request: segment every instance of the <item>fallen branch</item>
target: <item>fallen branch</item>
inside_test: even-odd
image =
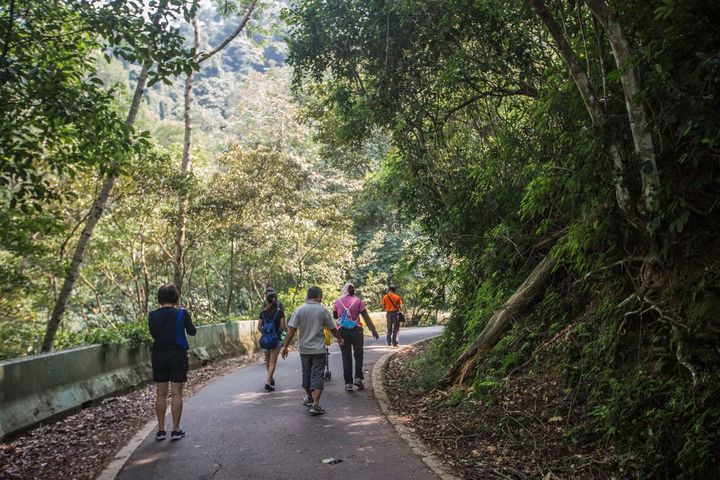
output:
[[[469,372],[475,367],[480,356],[491,349],[500,339],[511,323],[517,316],[523,313],[534,304],[540,293],[544,291],[546,284],[550,280],[554,263],[550,256],[546,256],[535,268],[521,286],[517,289],[500,310],[496,311],[489,320],[485,327],[475,340],[457,360],[453,366],[438,382],[439,388],[445,388],[451,385],[463,383]]]

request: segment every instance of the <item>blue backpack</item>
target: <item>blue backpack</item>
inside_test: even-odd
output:
[[[265,312],[260,313],[263,321],[263,324],[261,328],[261,336],[259,342],[259,346],[263,349],[272,349],[276,348],[280,340],[280,337],[275,325],[280,309],[276,307],[276,311],[272,321],[268,322],[265,316]]]
[[[351,319],[348,307],[346,307],[342,300],[338,299],[339,303],[343,306],[344,310],[338,322],[340,327],[348,330],[356,328],[358,326],[358,322]],[[353,303],[351,306],[355,305]]]

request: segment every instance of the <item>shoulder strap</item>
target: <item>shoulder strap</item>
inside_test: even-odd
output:
[[[398,306],[397,305],[392,299],[391,295],[389,293],[385,296],[387,296],[388,300],[392,303],[396,310],[398,310]]]
[[[260,315],[264,323],[268,321],[266,315],[266,310],[262,310]],[[276,323],[274,322],[276,321],[280,311],[280,309],[276,307],[276,311],[274,317],[273,315],[272,323]]]
[[[343,306],[344,310],[342,314],[338,311],[338,316],[341,317],[347,312],[347,318],[351,321],[357,323],[359,320],[359,318],[353,319],[349,308],[344,304],[340,298],[338,300],[341,305]],[[351,307],[357,303],[353,302],[350,306]]]
[[[338,300],[345,310],[349,312],[349,309],[357,303],[357,301],[353,301],[350,306],[351,307],[348,307],[344,304],[340,298]],[[357,300],[357,297],[351,297],[356,300]]]

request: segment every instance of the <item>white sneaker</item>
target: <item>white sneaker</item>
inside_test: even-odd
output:
[[[349,383],[348,383],[346,384],[345,385],[345,390],[348,391],[353,391],[353,384]]]
[[[306,395],[302,398],[301,403],[302,405],[306,406],[310,406],[313,404],[313,400],[309,397]]]
[[[364,389],[364,383],[362,379],[356,378],[354,381],[354,385],[359,389]]]
[[[321,415],[325,413],[325,409],[319,405],[313,405],[309,410],[309,414],[313,416]]]

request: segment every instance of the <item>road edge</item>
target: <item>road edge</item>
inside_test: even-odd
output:
[[[142,428],[135,433],[128,442],[117,451],[112,459],[94,480],[115,480],[120,472],[134,452],[140,445],[154,430],[157,426],[157,419],[153,416]],[[186,398],[187,399],[212,383],[229,374],[233,373],[233,370],[211,379],[198,390]],[[246,364],[242,365],[237,369],[241,369],[256,364],[252,361]],[[253,352],[245,355],[254,355],[258,352]],[[168,415],[170,415],[169,409],[168,407]]]
[[[372,380],[375,397],[384,415],[397,432],[400,438],[404,440],[415,454],[419,456],[426,465],[437,475],[443,480],[462,480],[452,473],[432,452],[425,444],[419,436],[401,422],[398,416],[391,411],[385,386],[385,372],[387,364],[390,360],[399,351],[394,351],[386,354],[376,361],[373,367]],[[437,337],[437,336],[414,342],[402,348],[404,349],[432,340]]]
[[[96,480],[114,480],[134,452],[144,440],[157,427],[157,419],[150,420],[118,451],[110,462],[96,478]]]

